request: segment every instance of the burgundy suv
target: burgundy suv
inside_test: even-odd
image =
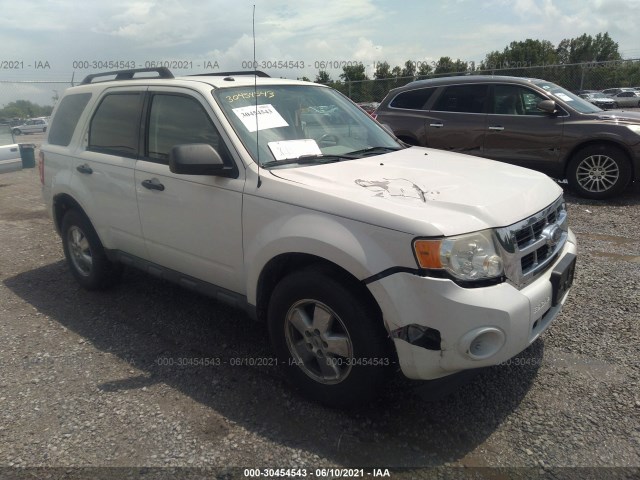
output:
[[[541,171],[555,178],[567,179],[571,188],[584,197],[602,199],[619,194],[631,181],[640,179],[640,112],[624,111],[606,112],[557,85],[544,80],[501,76],[458,76],[417,81],[390,91],[377,109],[377,120],[391,127],[398,138],[410,144],[470,154],[519,165]]]

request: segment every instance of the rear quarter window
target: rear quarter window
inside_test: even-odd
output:
[[[80,117],[91,97],[91,93],[69,94],[63,98],[57,108],[53,123],[49,130],[48,143],[63,146],[68,146],[70,142]]]
[[[390,104],[391,108],[406,109],[419,110],[423,109],[435,90],[435,88],[424,88],[420,89],[412,90],[400,93],[394,98]]]

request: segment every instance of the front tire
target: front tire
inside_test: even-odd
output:
[[[567,179],[571,188],[580,196],[593,199],[604,199],[620,194],[629,183],[631,175],[631,168],[627,155],[620,149],[614,146],[604,145],[593,145],[582,149],[575,154],[569,164],[567,171]]]
[[[86,216],[75,210],[70,210],[64,215],[61,228],[62,240],[64,253],[71,272],[81,286],[88,290],[102,289],[110,287],[119,281],[122,273],[122,266],[108,260],[103,247],[95,230]]]
[[[370,400],[386,378],[391,366],[390,344],[378,311],[366,301],[348,279],[340,279],[341,275],[337,272],[316,267],[290,274],[279,282],[272,295],[268,311],[269,333],[279,363],[290,381],[312,400],[334,407],[347,407]]]

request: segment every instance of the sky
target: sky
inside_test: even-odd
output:
[[[0,0],[0,106],[17,98],[26,98],[41,104],[51,103],[51,98],[68,86],[72,79],[77,82],[90,73],[111,70],[109,62],[138,67],[152,66],[168,62],[175,74],[246,70],[254,59],[253,14],[255,4],[255,51],[259,68],[274,76],[292,78],[309,77],[312,81],[323,66],[337,80],[342,65],[356,62],[364,64],[367,75],[372,76],[377,62],[387,61],[391,66],[403,65],[405,61],[434,63],[442,56],[478,63],[491,51],[503,50],[509,43],[528,39],[549,40],[556,46],[562,39],[607,32],[618,45],[622,58],[640,58],[640,29],[636,26],[640,13],[640,0],[511,0],[207,0],[203,2],[180,0],[84,0],[23,0],[19,2]],[[62,84],[12,84],[17,80],[66,82]]]

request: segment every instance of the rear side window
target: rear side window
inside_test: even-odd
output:
[[[485,103],[489,86],[480,84],[470,84],[468,85],[457,85],[447,87],[438,99],[433,108],[434,111],[441,111],[467,113],[483,113],[485,110]]]
[[[91,120],[88,149],[95,151],[130,157],[137,157],[140,122],[142,92],[137,92],[110,94],[104,97]]]
[[[48,143],[63,146],[68,146],[70,142],[80,117],[91,97],[91,93],[81,93],[79,94],[72,94],[64,96],[57,108],[55,119],[49,130]]]
[[[402,109],[407,109],[418,110],[423,109],[435,90],[435,88],[426,88],[422,89],[412,90],[401,93],[394,98],[390,104],[390,107]]]

